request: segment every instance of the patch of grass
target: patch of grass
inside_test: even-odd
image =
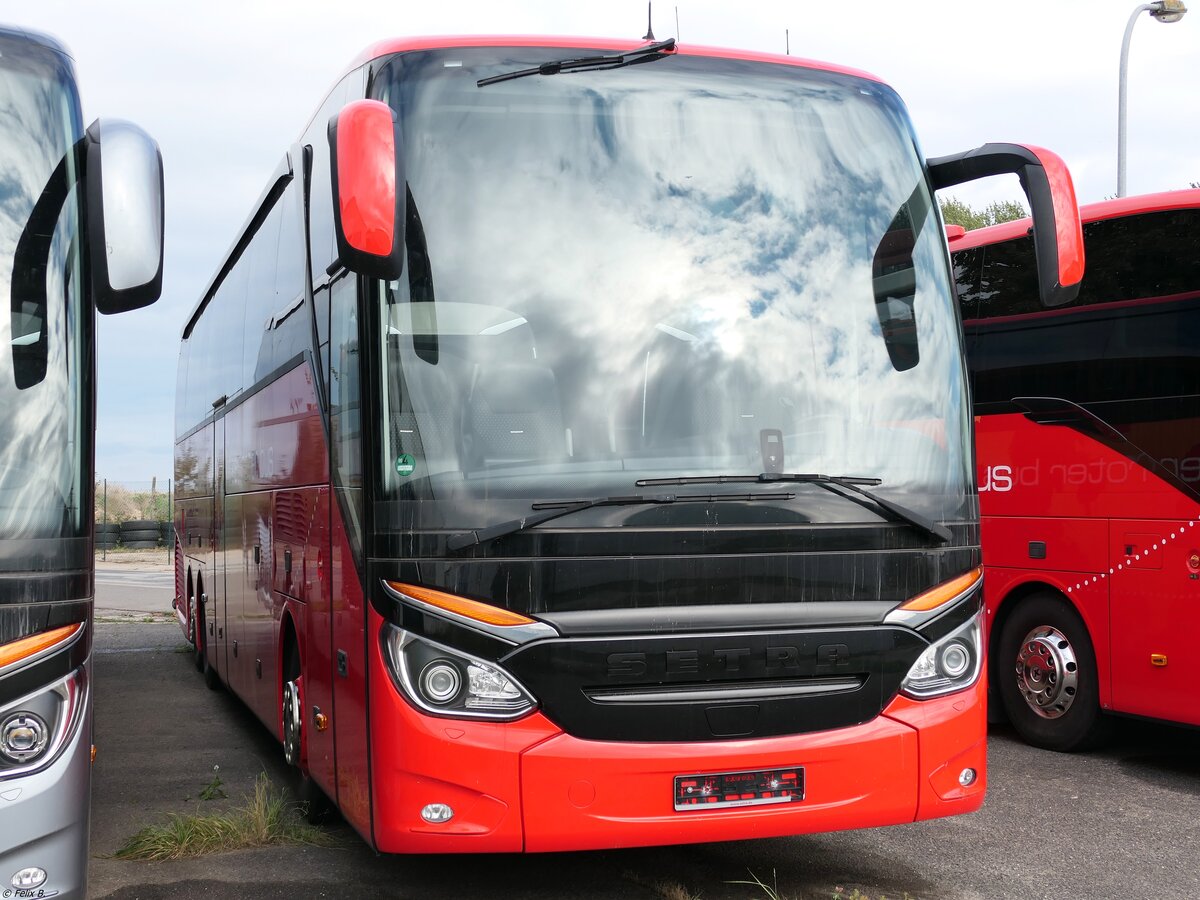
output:
[[[776,871],[772,869],[772,882],[768,884],[752,871],[748,870],[751,879],[731,881],[726,883],[748,885],[759,888],[766,900],[800,900],[799,895],[785,895],[779,891]],[[834,886],[832,892],[828,894],[830,900],[890,900],[887,894],[874,895],[861,892],[858,888],[852,888],[848,891],[844,886]],[[893,896],[895,900],[918,900],[906,891],[899,897]]]
[[[248,797],[244,805],[220,815],[170,815],[166,824],[145,827],[131,837],[114,854],[114,858],[126,860],[154,860],[177,859],[279,844],[304,844],[331,847],[337,843],[330,835],[299,820],[295,804],[289,801],[282,792],[274,788],[265,773],[258,777],[253,795]],[[219,778],[213,779],[219,791]]]
[[[222,781],[219,775],[214,775],[212,781],[201,790],[198,796],[203,801],[209,801],[217,799],[224,799],[228,797],[222,786]]]
[[[663,900],[700,900],[700,895],[691,893],[685,886],[679,883],[662,879],[651,879],[631,870],[627,870],[622,873],[623,880],[647,889],[651,891]]]
[[[783,895],[779,893],[776,870],[772,870],[772,883],[768,884],[761,879],[751,870],[747,870],[750,876],[750,880],[735,880],[727,883],[734,884],[751,885],[762,890],[764,896],[769,900],[788,900]]]

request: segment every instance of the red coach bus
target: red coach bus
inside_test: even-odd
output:
[[[392,41],[369,49],[340,80],[281,163],[184,329],[178,381],[178,617],[211,684],[226,683],[280,739],[308,797],[327,796],[366,840],[383,852],[540,851],[737,839],[902,822],[975,810],[985,795],[985,724],[977,506],[965,368],[949,258],[932,191],[987,173],[1021,172],[1038,215],[1047,302],[1070,298],[1083,264],[1070,175],[1049,152],[1004,144],[925,162],[919,155],[903,104],[873,76],[793,59],[656,43],[508,37]]]
[[[1200,726],[1200,653],[1193,640],[1200,625],[1200,319],[1199,190],[1118,199],[1082,208],[1088,268],[1076,301],[1050,311],[1039,307],[1028,219],[982,229],[951,242],[974,392],[993,686],[1017,731],[1030,743],[1056,750],[1080,749],[1103,737],[1109,712]]]

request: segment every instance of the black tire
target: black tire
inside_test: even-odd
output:
[[[164,543],[170,543],[173,541],[175,532],[173,524],[167,523],[162,525],[160,532],[161,537]]]
[[[998,639],[994,670],[1001,700],[1011,723],[1026,743],[1056,752],[1074,752],[1096,746],[1108,736],[1111,724],[1100,709],[1096,660],[1092,643],[1085,624],[1074,607],[1057,593],[1045,592],[1026,597],[1004,622]]]
[[[147,540],[126,540],[122,541],[122,546],[129,549],[153,549],[158,547],[159,543],[157,539],[149,539]]]
[[[96,538],[94,543],[95,549],[113,549],[119,545],[115,536],[107,536],[101,535]]]
[[[330,821],[335,810],[332,802],[316,783],[308,774],[296,769],[296,782],[294,790],[302,811],[307,822],[312,825],[321,825]]]
[[[115,535],[119,533],[120,526],[116,523],[110,523],[95,523],[95,533],[98,537],[103,534]]]
[[[127,530],[121,532],[121,539],[124,543],[128,544],[134,541],[144,541],[149,540],[158,541],[162,535],[158,529],[144,529],[142,530]]]
[[[158,521],[152,520],[130,520],[120,524],[121,533],[125,534],[131,531],[157,530],[159,525]]]
[[[211,690],[218,690],[223,686],[215,667],[210,664],[204,651],[207,645],[208,637],[206,612],[203,603],[197,602],[197,627],[196,632],[199,636],[199,654],[198,667],[202,673],[205,685]],[[198,586],[198,593],[200,597],[205,596]]]
[[[205,658],[203,672],[203,678],[206,687],[214,691],[220,690],[223,686],[219,675],[214,667]]]
[[[193,663],[198,672],[204,673],[206,661],[204,652],[205,644],[205,634],[203,626],[203,622],[198,613],[198,605],[194,596],[189,598],[190,608],[189,612],[192,621],[193,641],[193,649],[192,653]]]

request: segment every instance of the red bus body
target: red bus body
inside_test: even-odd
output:
[[[1078,301],[1060,309],[1043,311],[1030,302],[1019,270],[1030,262],[1025,240],[1028,219],[982,229],[952,241],[975,393],[978,466],[993,691],[1012,679],[1012,659],[999,648],[1006,622],[1032,598],[1055,598],[1079,615],[1094,657],[1079,677],[1095,683],[1083,701],[1110,712],[1200,726],[1200,657],[1192,639],[1200,622],[1200,411],[1197,407],[1200,306],[1200,266],[1195,236],[1200,190],[1115,199],[1081,208],[1089,264]],[[1059,730],[1025,734],[1033,743],[1069,750],[1092,740],[1091,730],[1058,721]]]
[[[642,301],[607,297],[586,320],[592,332],[559,351],[547,322],[570,303],[503,295],[516,312],[485,304],[486,288],[445,289],[495,243],[510,242],[486,271],[499,279],[528,255],[549,269],[552,252],[524,250],[525,225],[497,228],[451,265],[439,259],[436,185],[445,204],[474,203],[446,221],[466,228],[489,211],[483,194],[545,173],[520,155],[469,190],[462,169],[439,181],[428,173],[448,154],[489,144],[464,138],[442,145],[406,118],[394,132],[405,145],[407,172],[354,147],[355,136],[370,133],[375,149],[393,142],[371,102],[390,102],[394,116],[417,116],[412,98],[395,98],[423,76],[439,84],[476,64],[489,76],[537,59],[637,51],[635,42],[506,37],[398,40],[373,47],[353,64],[276,173],[184,331],[177,409],[177,617],[210,684],[229,686],[282,742],[306,789],[319,788],[369,844],[383,852],[505,852],[568,850],[752,838],[900,823],[976,810],[986,792],[985,685],[979,652],[966,650],[978,618],[978,554],[968,416],[885,413],[885,434],[925,462],[959,450],[965,484],[946,487],[945,527],[813,485],[749,496],[690,496],[608,497],[593,514],[572,499],[616,487],[589,487],[651,453],[654,428],[678,427],[672,454],[700,439],[672,418],[704,380],[676,379],[672,403],[656,399],[650,359],[700,353],[702,325],[658,324],[637,364],[616,370],[602,397],[634,397],[637,422],[589,417],[597,396],[563,405],[567,446],[549,462],[526,463],[564,435],[561,419],[533,447],[521,443],[541,425],[531,397],[575,390],[570,366],[611,323],[600,314],[615,301],[632,317]],[[950,278],[932,286],[906,331],[902,364],[879,349],[893,337],[868,297],[865,338],[883,379],[948,379],[934,398],[965,397]],[[686,47],[627,71],[651,77],[679,66],[833,79],[864,98],[888,90],[863,74],[786,58]],[[912,229],[889,250],[888,267],[912,272],[914,254],[949,263],[920,160],[900,197],[908,216],[877,216],[873,228]],[[940,687],[912,689],[907,672],[921,652],[957,641],[958,653]],[[407,221],[380,225],[363,168],[379,164],[379,192],[409,186]],[[520,91],[620,84],[613,72],[505,82]],[[784,529],[738,511],[758,500],[808,504]],[[752,432],[753,473],[768,466],[768,447],[805,445],[789,428]],[[507,517],[565,495],[563,518],[539,528]],[[418,482],[415,468],[434,469],[439,428],[464,433],[446,447],[454,469]],[[506,112],[541,127],[538,95],[522,93]],[[473,79],[456,102],[486,104],[506,95]],[[455,491],[470,491],[476,469],[500,473],[485,491],[453,507]],[[487,431],[471,418],[505,415],[515,405],[523,420]],[[691,777],[708,780],[696,806],[674,794]],[[523,191],[511,214],[556,193],[551,178],[544,192]],[[705,485],[712,469],[663,461]],[[408,322],[421,308],[441,322],[429,333]],[[591,272],[601,278],[634,261],[616,255]],[[678,499],[711,510],[703,524],[679,510]],[[744,794],[730,786],[765,773],[773,780]],[[465,387],[451,380],[465,358],[474,369]],[[566,181],[579,155],[553,162]],[[567,255],[576,266],[609,248]],[[523,696],[534,701],[519,714],[502,714]],[[685,196],[692,169],[667,194]],[[802,769],[803,799],[786,788]],[[600,139],[609,154],[622,138],[606,132]],[[600,443],[589,468],[570,468]],[[405,240],[403,275],[391,257]],[[530,494],[522,479],[551,479]]]

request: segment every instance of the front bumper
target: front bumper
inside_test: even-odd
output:
[[[89,839],[89,814],[91,779],[92,714],[90,698],[90,665],[89,661],[69,677],[83,688],[78,702],[82,704],[81,714],[70,721],[72,730],[50,766],[30,774],[0,780],[0,890],[0,896],[54,897],[58,900],[85,897]],[[25,894],[13,891],[9,880],[18,872],[29,867],[43,868],[47,875],[45,883]]]
[[[398,694],[379,654],[373,652],[371,700],[375,847],[392,853],[561,851],[746,839],[896,824],[974,811],[982,804],[986,788],[986,686],[982,678],[970,690],[923,702],[897,696],[879,716],[865,724],[808,734],[726,741],[659,743],[584,740],[567,734],[539,712],[508,724],[431,717],[417,711]],[[674,776],[804,766],[806,799],[784,805],[677,812],[673,806]],[[436,826],[421,820],[420,809],[435,802],[452,807],[454,818]],[[976,774],[965,788],[958,777],[968,767]]]

